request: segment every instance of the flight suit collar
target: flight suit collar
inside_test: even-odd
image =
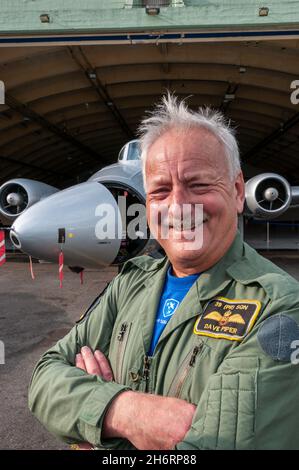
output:
[[[198,300],[206,300],[210,299],[219,293],[232,279],[230,271],[231,267],[239,264],[244,257],[244,244],[239,231],[238,231],[233,242],[230,247],[221,259],[214,265],[206,271],[202,273],[197,282],[197,286]]]
[[[228,268],[242,259],[244,252],[244,248],[240,233],[238,232],[231,246],[222,258],[212,267],[200,275],[183,300],[177,309],[174,315],[166,326],[159,340],[158,344],[162,341],[180,325],[191,318],[196,317],[202,313],[206,301],[212,298],[222,291],[232,280],[232,276],[228,273]],[[165,257],[157,267],[156,272],[145,280],[144,284],[149,294],[142,302],[140,314],[140,323],[143,336],[145,351],[149,349],[155,322],[156,314],[163,288],[167,270],[170,265],[170,261]]]
[[[164,257],[156,259],[150,256],[146,256],[145,255],[141,256],[135,257],[127,261],[124,265],[122,271],[124,271],[132,265],[132,264],[136,266],[143,271],[148,272],[153,272],[158,270],[159,269],[163,268],[164,263],[167,262],[167,257]]]
[[[278,268],[268,261],[267,269],[265,264],[266,260],[257,253],[254,249],[244,242],[243,244],[244,248],[244,256],[227,268],[227,271],[230,276],[237,281],[245,285],[255,282],[259,283],[271,300],[274,295],[274,286],[272,278],[269,274],[274,269],[277,274]],[[281,270],[280,275],[286,275]]]

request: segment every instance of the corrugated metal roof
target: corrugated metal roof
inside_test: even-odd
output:
[[[0,48],[0,79],[4,82],[6,90],[6,105],[0,105],[0,184],[9,179],[20,176],[39,180],[61,187],[81,181],[95,171],[108,163],[115,161],[119,150],[123,144],[134,136],[141,118],[167,88],[182,96],[191,96],[188,101],[192,107],[208,105],[221,109],[236,125],[243,161],[262,170],[281,172],[293,183],[299,183],[299,106],[291,103],[291,82],[299,78],[299,56],[298,41],[289,41],[171,44],[39,47]]]

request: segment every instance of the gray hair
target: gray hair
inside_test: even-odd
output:
[[[188,108],[185,99],[180,101],[178,97],[168,92],[149,114],[149,117],[144,118],[139,126],[138,131],[140,137],[142,166],[144,186],[146,190],[145,170],[146,161],[148,150],[155,141],[168,130],[175,128],[189,129],[194,127],[208,129],[223,145],[228,164],[230,178],[234,179],[241,170],[238,144],[235,137],[235,129],[231,127],[230,121],[226,119],[222,113],[209,107],[200,107],[196,112]]]

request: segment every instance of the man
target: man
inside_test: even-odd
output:
[[[221,114],[202,109],[195,113],[172,96],[166,96],[141,126],[141,140],[148,221],[151,229],[168,255],[159,261],[143,255],[129,261],[95,304],[69,334],[43,355],[35,369],[30,387],[29,408],[50,431],[69,443],[89,443],[98,448],[123,449],[299,449],[297,398],[299,389],[299,373],[294,346],[298,340],[299,294],[297,281],[258,254],[243,241],[237,229],[237,219],[244,207],[244,183],[239,161],[238,147],[232,131]],[[177,208],[191,204],[191,214],[188,228],[178,222]],[[168,208],[169,224],[167,237],[162,236],[163,217],[152,217],[163,206]],[[190,236],[201,231],[203,236],[202,246],[196,246]],[[203,219],[194,217],[196,205],[203,205]]]

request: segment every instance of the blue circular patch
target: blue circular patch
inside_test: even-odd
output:
[[[290,362],[292,353],[294,352],[294,348],[291,347],[293,341],[299,341],[299,326],[295,320],[285,314],[277,314],[265,320],[259,329],[257,337],[261,347],[265,353],[275,360],[280,361]]]

